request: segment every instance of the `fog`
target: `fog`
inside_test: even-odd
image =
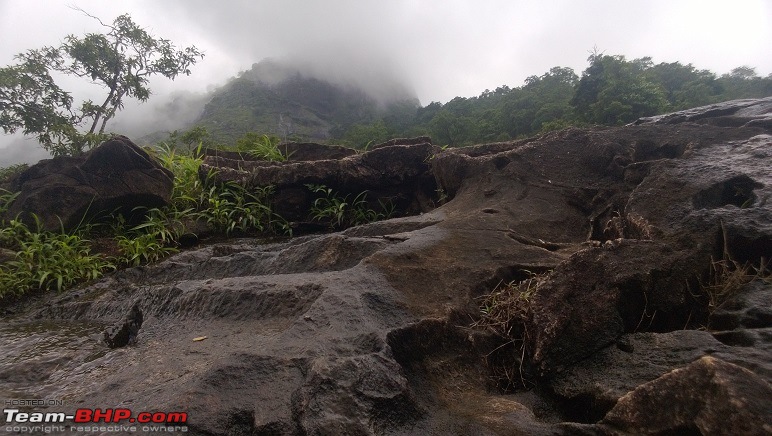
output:
[[[574,1],[450,0],[334,0],[317,3],[303,0],[114,0],[0,0],[0,65],[12,64],[14,55],[31,48],[57,44],[68,34],[102,31],[99,23],[68,6],[75,5],[108,22],[124,12],[156,36],[167,38],[179,46],[197,45],[207,56],[192,68],[192,76],[151,81],[152,97],[145,105],[128,101],[108,129],[138,135],[158,130],[174,130],[195,119],[208,92],[261,60],[272,57],[318,78],[361,87],[377,98],[390,98],[398,88],[413,94],[425,105],[432,101],[445,102],[457,96],[469,97],[502,85],[520,86],[527,76],[542,74],[554,66],[572,67],[579,75],[593,46],[608,54],[623,54],[630,59],[650,55],[655,63],[676,61],[723,74],[740,65],[753,66],[761,76],[772,72],[769,43],[772,39],[772,6],[767,0],[725,1],[700,0],[627,2],[607,0]],[[13,136],[0,135],[0,147],[13,147],[0,150],[0,166],[9,163],[9,156],[24,161],[24,149],[34,154],[26,160],[35,160],[39,154],[31,140],[18,145]],[[66,87],[79,100],[101,94],[95,87],[69,80]]]

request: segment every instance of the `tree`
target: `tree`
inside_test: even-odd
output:
[[[733,69],[729,74],[725,74],[720,77],[719,82],[724,88],[722,99],[726,100],[744,98],[751,98],[764,97],[772,95],[772,77],[768,76],[765,78],[758,76],[754,68],[746,66],[742,66]]]
[[[611,125],[630,122],[640,117],[654,115],[661,112],[667,105],[662,85],[652,82],[645,74],[652,66],[650,58],[644,58],[628,61],[621,55],[611,56],[594,53],[588,58],[590,65],[584,72],[576,87],[576,91],[571,102],[580,117],[589,122]]]
[[[190,75],[190,67],[204,56],[194,45],[180,50],[168,40],[153,36],[133,22],[128,13],[117,17],[112,24],[106,24],[94,16],[85,14],[95,19],[106,29],[106,33],[90,33],[80,37],[69,35],[59,47],[46,47],[17,55],[18,64],[0,68],[0,125],[6,133],[13,133],[20,129],[24,134],[36,136],[42,146],[54,155],[79,154],[96,144],[104,134],[107,124],[124,105],[124,98],[129,97],[144,102],[152,95],[148,85],[150,76],[159,75],[173,80],[180,74]],[[78,107],[73,107],[72,96],[56,85],[51,72],[58,72],[83,78],[104,88],[107,94],[100,104],[87,99]]]

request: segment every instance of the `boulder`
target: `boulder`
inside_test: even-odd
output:
[[[759,435],[772,433],[772,412],[767,401],[772,397],[772,386],[753,372],[710,356],[704,356],[686,367],[674,370],[653,381],[644,384],[622,397],[599,423],[604,426],[629,434],[714,434]]]
[[[137,207],[147,208],[162,207],[169,203],[173,186],[173,174],[162,166],[145,151],[123,136],[116,136],[82,155],[75,157],[61,157],[42,161],[23,172],[12,181],[11,190],[21,192],[7,212],[8,217],[19,217],[29,225],[35,226],[34,214],[38,218],[42,229],[51,231],[72,230],[95,217],[115,211],[129,215]]]
[[[566,419],[583,423],[593,423],[599,420],[627,393],[670,372],[688,365],[701,357],[709,355],[751,371],[772,384],[772,362],[768,361],[772,343],[769,339],[770,328],[745,332],[758,336],[755,343],[738,346],[734,343],[726,343],[716,338],[719,334],[696,330],[677,330],[665,333],[632,333],[623,335],[616,343],[597,352],[552,377],[545,389],[564,406]]]
[[[542,376],[561,371],[578,362],[615,343],[622,334],[638,331],[671,331],[689,326],[689,313],[699,313],[700,306],[691,295],[687,284],[689,279],[702,272],[705,263],[698,253],[676,249],[662,242],[621,239],[596,248],[587,248],[575,254],[554,269],[542,285],[537,288],[530,300],[530,316],[526,323],[527,340],[525,346]]]

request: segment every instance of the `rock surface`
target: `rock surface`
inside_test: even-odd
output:
[[[644,384],[622,397],[600,423],[631,434],[697,433],[704,434],[772,434],[772,411],[768,406],[768,401],[772,394],[772,385],[749,370],[706,355],[684,368],[677,369],[655,380]]]
[[[71,230],[98,214],[106,211],[110,213],[115,210],[128,214],[137,207],[151,208],[164,206],[169,202],[173,185],[173,175],[125,136],[116,136],[82,155],[75,157],[60,157],[42,161],[26,170],[13,180],[10,187],[11,191],[21,192],[6,214],[12,218],[18,216],[34,228],[35,224],[31,214],[35,214],[39,219],[43,229],[52,231]]]
[[[104,335],[105,342],[109,348],[117,348],[135,344],[143,322],[143,313],[137,304],[134,304],[124,318],[117,324],[105,330]]]
[[[155,265],[128,269],[35,306],[0,327],[0,396],[8,398],[66,398],[65,408],[108,407],[187,412],[192,434],[620,434],[663,431],[722,432],[739,417],[756,418],[733,427],[745,434],[767,434],[772,423],[765,403],[771,375],[772,337],[768,303],[772,290],[769,280],[757,279],[736,288],[737,296],[711,313],[699,284],[707,281],[712,261],[727,252],[739,262],[758,262],[772,251],[772,133],[762,122],[709,122],[711,107],[698,123],[655,122],[616,128],[565,130],[526,140],[435,152],[431,144],[393,145],[338,160],[303,161],[233,173],[244,182],[282,186],[326,180],[370,190],[365,180],[403,190],[406,170],[417,184],[429,174],[436,179],[420,189],[441,189],[448,203],[425,213],[354,227],[338,233],[298,237],[284,241],[234,240],[183,252]],[[529,298],[528,317],[522,321],[521,349],[511,341],[471,325],[479,317],[481,298],[502,283],[524,279],[541,273],[542,281]],[[137,346],[106,350],[100,329],[122,319],[134,304],[145,314]],[[82,335],[45,330],[56,346],[23,353],[50,322],[82,325]],[[768,115],[767,100],[736,103],[761,120]],[[356,182],[337,179],[342,168],[358,170]],[[514,390],[506,380],[519,379],[532,390]],[[421,204],[416,190],[406,190],[405,198]],[[674,406],[659,422],[661,405]]]

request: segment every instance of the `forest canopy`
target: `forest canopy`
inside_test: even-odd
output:
[[[525,137],[573,125],[617,125],[631,122],[639,118],[734,99],[772,96],[772,75],[760,78],[752,67],[743,66],[733,69],[730,73],[719,76],[712,72],[676,62],[653,64],[651,57],[629,60],[623,55],[607,55],[596,51],[589,56],[587,68],[579,76],[571,68],[554,67],[542,75],[528,77],[522,86],[514,88],[502,86],[492,91],[487,89],[478,96],[469,98],[457,97],[444,104],[433,102],[423,107],[391,106],[384,115],[368,123],[357,124],[348,129],[340,139],[349,145],[359,147],[400,136],[430,135],[437,144],[457,146]]]

